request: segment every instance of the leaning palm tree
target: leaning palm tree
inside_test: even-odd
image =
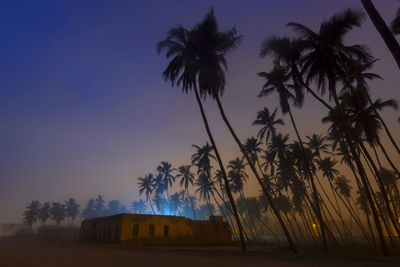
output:
[[[176,84],[178,86],[182,85],[182,91],[187,93],[193,89],[202,117],[206,130],[208,136],[215,152],[219,166],[222,172],[224,181],[226,188],[228,197],[230,201],[236,222],[238,226],[242,249],[246,250],[242,228],[239,217],[233,197],[230,191],[228,178],[219,152],[210,129],[204,110],[199,91],[197,85],[198,81],[204,81],[207,76],[208,71],[204,64],[201,63],[194,45],[194,41],[196,38],[193,30],[189,31],[181,26],[177,26],[169,31],[166,38],[158,43],[158,54],[163,50],[167,50],[166,57],[168,58],[172,58],[163,74],[165,80],[171,81],[173,86]]]
[[[392,55],[396,61],[399,68],[400,68],[400,46],[390,29],[385,22],[376,9],[374,5],[371,0],[361,0],[362,4],[364,8],[367,12],[369,16],[375,27],[381,36]],[[397,33],[396,28],[396,21],[394,24],[394,32]],[[392,26],[393,29],[393,23]]]
[[[180,187],[184,187],[185,191],[187,196],[190,200],[193,212],[194,219],[196,219],[196,215],[194,203],[193,199],[190,194],[189,191],[189,185],[193,186],[194,178],[194,174],[195,173],[191,172],[191,165],[183,165],[178,168],[178,173],[176,176],[176,177],[181,179],[180,182]]]
[[[199,85],[200,93],[204,96],[210,96],[216,100],[220,113],[231,134],[239,147],[243,155],[247,160],[252,171],[267,197],[274,212],[277,217],[286,236],[292,250],[296,252],[296,249],[285,224],[275,206],[272,202],[272,198],[269,192],[263,187],[262,180],[249,156],[246,152],[240,140],[237,136],[225,114],[220,98],[224,91],[225,87],[225,71],[227,67],[226,58],[227,53],[234,49],[238,45],[242,38],[237,32],[235,28],[227,31],[221,31],[219,30],[217,21],[212,8],[202,22],[196,25],[193,31],[195,42],[194,46],[198,59],[200,68],[199,77]]]
[[[343,108],[340,103],[336,90],[338,78],[342,77],[346,70],[349,62],[356,60],[363,62],[367,62],[372,58],[365,46],[357,45],[345,45],[343,42],[344,37],[352,28],[361,26],[363,15],[361,12],[348,9],[343,12],[333,16],[322,23],[318,32],[315,32],[309,28],[301,24],[292,22],[288,24],[293,30],[297,32],[307,45],[306,52],[303,56],[303,71],[307,85],[314,81],[320,93],[323,94],[328,90],[329,96],[333,98],[336,108],[335,112],[339,120],[346,141],[356,165],[366,192],[366,194],[380,239],[383,254],[388,256],[388,251],[384,237],[382,227],[373,198],[368,186],[368,179],[363,165],[358,155],[354,142],[356,136],[351,131],[345,118]]]
[[[283,114],[289,114],[295,132],[303,155],[303,159],[307,159],[307,158],[302,139],[300,135],[292,113],[290,101],[296,106],[301,106],[303,101],[304,96],[302,92],[302,88],[288,83],[292,78],[288,67],[282,66],[276,61],[273,68],[270,72],[262,72],[258,73],[258,76],[264,78],[266,81],[261,92],[259,93],[258,97],[263,97],[275,92],[278,94],[280,107]],[[327,248],[327,243],[325,233],[326,231],[324,222],[322,217],[317,188],[316,188],[313,177],[312,168],[307,160],[304,160],[306,176],[311,182],[313,192],[315,201],[315,206],[316,214],[321,226],[322,239],[325,250]]]
[[[139,195],[145,194],[146,201],[149,202],[151,208],[153,212],[154,215],[155,213],[154,208],[153,208],[151,199],[151,195],[153,191],[154,183],[154,179],[153,174],[149,173],[148,175],[145,175],[145,177],[140,177],[138,178],[139,182]]]

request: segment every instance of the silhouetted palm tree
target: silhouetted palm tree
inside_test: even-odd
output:
[[[381,16],[375,7],[371,0],[361,0],[363,6],[367,12],[372,22],[384,41],[386,45],[392,54],[392,55],[396,61],[399,68],[400,68],[400,46],[399,44]],[[393,24],[392,27],[393,29]]]
[[[353,158],[355,162],[366,192],[366,196],[370,204],[375,223],[379,234],[382,250],[384,255],[388,255],[388,252],[381,225],[371,193],[369,189],[365,170],[357,153],[353,141],[355,137],[350,131],[344,117],[344,112],[338,98],[336,90],[337,78],[343,77],[346,69],[348,69],[348,63],[357,60],[363,63],[367,62],[372,58],[365,46],[357,45],[346,45],[342,43],[345,36],[352,28],[360,26],[363,19],[363,13],[348,9],[343,12],[335,15],[321,23],[321,25],[318,33],[305,26],[294,22],[288,24],[292,29],[296,31],[305,42],[307,44],[306,49],[307,53],[303,55],[303,61],[304,67],[302,71],[305,75],[305,80],[307,85],[313,81],[317,84],[318,89],[323,95],[328,88],[330,98],[332,96],[336,106],[341,128],[342,128]]]
[[[163,161],[162,161],[158,167],[157,166],[157,170],[162,177],[162,183],[164,186],[167,194],[167,198],[169,201],[169,186],[170,188],[175,180],[175,176],[171,173],[177,170],[174,168],[172,168],[171,163]]]
[[[196,34],[198,26],[190,32],[181,26],[179,26],[172,29],[167,33],[167,37],[162,41],[158,43],[158,50],[159,54],[163,49],[167,50],[166,57],[172,59],[163,74],[165,80],[170,80],[173,86],[176,82],[178,86],[182,85],[182,91],[187,93],[189,91],[193,89],[196,97],[207,133],[216,155],[217,161],[222,172],[227,192],[238,227],[241,244],[243,250],[246,250],[242,228],[233,197],[230,191],[228,178],[224,168],[222,160],[211,132],[208,123],[197,86],[198,81],[202,88],[209,77],[210,78],[209,74],[214,75],[214,70],[208,68],[204,61],[204,57],[199,57],[199,50],[194,46],[198,39],[198,34]],[[206,16],[204,21],[213,16],[213,11],[211,10]]]
[[[23,220],[30,228],[31,232],[33,232],[33,225],[38,219],[39,214],[40,210],[40,205],[39,201],[34,200],[27,206],[23,214]]]
[[[275,126],[278,125],[284,125],[284,123],[282,119],[278,119],[274,118],[276,117],[277,107],[271,114],[266,106],[265,108],[257,113],[257,118],[253,123],[252,125],[258,125],[263,126],[259,131],[257,135],[260,139],[261,140],[263,140],[265,135],[265,143],[267,144],[270,138],[271,138],[276,135],[276,130]]]
[[[66,217],[66,209],[65,205],[58,202],[53,202],[52,205],[50,212],[53,220],[55,221],[57,226],[59,225],[61,221],[63,221]]]
[[[44,202],[41,206],[40,204],[39,214],[39,218],[42,224],[45,224],[46,222],[50,217],[50,212],[51,206],[50,202],[46,201],[48,202]]]
[[[183,197],[185,192],[183,191],[179,192],[178,192],[171,195],[170,202],[170,208],[172,213],[176,215],[177,214],[181,215],[180,209],[182,208],[183,201]]]
[[[236,142],[247,161],[259,184],[263,188],[262,180],[255,167],[245,150],[241,142],[237,136],[225,114],[220,98],[223,93],[225,86],[225,71],[227,67],[225,56],[238,45],[241,40],[241,35],[238,35],[235,28],[225,31],[220,31],[213,10],[211,10],[202,22],[195,26],[194,30],[196,54],[198,55],[200,65],[199,80],[199,85],[200,93],[205,96],[210,96],[216,100],[220,113],[231,134]],[[280,215],[273,203],[269,192],[263,189],[265,194],[268,194],[267,198],[271,201],[271,206],[281,225],[292,250],[296,251],[295,247]]]
[[[121,206],[122,206],[119,200],[112,200],[108,202],[106,211],[106,215],[113,215],[117,214],[121,212]]]
[[[82,217],[85,219],[90,219],[96,217],[95,210],[95,199],[91,198],[90,198],[82,212]]]
[[[266,80],[262,90],[258,96],[259,97],[263,97],[274,92],[278,93],[280,107],[283,114],[289,114],[295,132],[301,149],[301,153],[303,153],[303,159],[307,159],[302,139],[301,138],[291,110],[291,102],[296,106],[301,106],[303,101],[304,96],[302,92],[302,87],[292,85],[288,83],[292,78],[288,67],[282,66],[276,61],[273,68],[270,72],[261,72],[257,74]],[[306,177],[310,179],[314,195],[314,199],[316,199],[316,206],[315,208],[317,216],[321,226],[322,238],[325,250],[327,246],[325,234],[325,225],[322,218],[320,204],[316,196],[318,192],[314,183],[312,168],[308,160],[304,160]],[[290,159],[286,157],[285,160]],[[287,164],[288,167],[291,164]]]
[[[180,182],[180,187],[184,187],[186,194],[189,199],[190,200],[193,212],[194,219],[196,219],[196,216],[194,203],[192,197],[191,198],[188,188],[189,190],[189,185],[193,186],[194,178],[194,173],[191,172],[191,165],[183,165],[178,168],[178,173],[176,176],[176,177],[181,179]]]
[[[105,202],[102,196],[100,194],[95,200],[94,210],[95,214],[95,217],[100,217],[105,215]]]
[[[80,212],[79,207],[80,206],[76,201],[74,198],[69,198],[66,202],[65,200],[66,212],[66,216],[69,217],[71,221],[70,220],[71,225],[73,225],[74,219],[78,216]]]
[[[149,202],[151,208],[153,212],[154,215],[155,213],[155,212],[153,208],[151,199],[151,195],[153,191],[154,185],[154,179],[153,174],[149,173],[147,176],[146,174],[144,178],[140,177],[138,178],[139,182],[139,195],[145,194],[146,201]]]

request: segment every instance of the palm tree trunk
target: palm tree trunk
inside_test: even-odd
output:
[[[290,247],[293,252],[297,251],[296,247],[286,226],[275,205],[272,198],[269,193],[265,188],[263,185],[262,181],[253,163],[246,152],[242,144],[234,131],[227,118],[224,111],[218,95],[217,94],[216,99],[219,109],[221,115],[230,132],[238,145],[242,153],[245,157],[251,169],[255,175],[258,182],[263,190],[264,194],[265,194],[270,205],[281,226],[284,233],[288,241]]]
[[[400,236],[400,230],[398,222],[394,216],[393,212],[392,212],[390,204],[387,196],[388,196],[387,192],[382,179],[378,170],[369,153],[366,149],[363,143],[359,140],[357,140],[361,148],[371,165],[376,176],[377,177],[378,185],[382,193],[382,194],[389,217],[396,231],[398,236]]]
[[[361,162],[357,155],[356,150],[353,144],[348,124],[346,122],[341,104],[339,102],[334,84],[335,77],[330,77],[329,82],[329,88],[332,93],[335,104],[337,107],[339,112],[341,123],[343,127],[346,141],[350,149],[350,151],[356,164],[358,170],[365,190],[366,195],[370,205],[372,214],[374,219],[380,241],[383,255],[388,257],[389,253],[385,240],[381,223],[380,223],[377,211],[373,200],[372,195],[369,189],[365,171]]]
[[[390,158],[386,151],[386,149],[385,149],[380,141],[381,140],[377,140],[377,142],[380,148],[389,164],[395,172],[396,173],[398,177],[400,177],[400,173],[399,171]]]
[[[400,68],[400,46],[393,34],[388,27],[385,22],[376,9],[374,5],[371,0],[361,0],[361,2],[368,14],[375,27],[381,36],[385,43],[388,48],[392,54],[399,68]]]
[[[321,227],[321,235],[323,243],[324,249],[328,251],[328,248],[325,234],[326,228],[325,230],[325,225],[322,218],[321,213],[319,200],[317,194],[318,194],[317,189],[314,182],[314,178],[311,171],[309,164],[307,160],[306,155],[304,148],[303,143],[298,130],[295,122],[290,108],[289,107],[289,112],[290,118],[296,134],[298,140],[300,144],[303,155],[306,161],[308,175],[311,182],[312,187],[314,196],[315,198],[317,214]]]
[[[189,198],[189,199],[191,202],[193,213],[194,218],[196,221],[196,214],[193,200],[189,193],[188,188],[186,188],[186,192]]]
[[[196,86],[195,84],[194,89],[196,99],[198,103],[203,120],[207,133],[214,150],[218,163],[220,167],[225,184],[228,197],[232,206],[232,208],[234,215],[238,228],[241,244],[242,250],[246,252],[246,245],[244,240],[243,231],[239,216],[234,199],[231,192],[229,183],[223,163],[213,137],[210,129],[208,123],[198,91]]]

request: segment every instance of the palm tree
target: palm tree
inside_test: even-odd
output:
[[[210,199],[211,199],[212,192],[213,188],[212,183],[209,177],[204,173],[200,173],[200,175],[199,175],[196,183],[197,187],[196,192],[197,193],[199,194],[199,198],[202,199],[207,202],[207,204],[209,208],[209,214],[211,215],[213,214],[212,211]]]
[[[377,10],[371,0],[361,0],[362,5],[367,12],[369,16],[375,27],[381,36],[392,55],[396,61],[399,68],[400,68],[400,46],[393,34]],[[397,22],[394,22],[394,26],[392,23],[392,28],[394,27],[394,32],[397,33],[396,28]]]
[[[373,59],[365,63],[361,63],[357,61],[353,61],[352,63],[346,71],[346,76],[344,82],[346,87],[350,89],[358,89],[364,91],[365,95],[364,100],[366,97],[371,107],[375,109],[373,110],[376,116],[379,120],[383,127],[391,142],[396,149],[400,155],[400,149],[394,139],[388,127],[380,115],[378,111],[374,107],[373,102],[371,98],[369,93],[369,89],[367,84],[367,80],[371,80],[378,79],[382,80],[382,77],[376,74],[369,71],[377,60]],[[397,106],[394,107],[397,108]]]
[[[50,210],[51,206],[50,202],[44,202],[40,207],[38,216],[42,224],[45,224],[46,222],[50,217]]]
[[[94,210],[95,216],[96,217],[100,217],[105,215],[105,202],[102,196],[100,194],[95,200]]]
[[[180,187],[184,187],[186,194],[190,200],[193,212],[194,219],[196,219],[196,216],[194,203],[192,197],[191,198],[188,188],[189,190],[189,185],[193,186],[194,178],[194,173],[191,172],[191,165],[183,165],[178,168],[178,173],[176,176],[176,177],[181,179],[180,182]]]
[[[38,219],[39,214],[40,210],[40,205],[39,201],[34,200],[27,206],[23,214],[23,220],[30,228],[31,232],[33,232],[33,225]]]
[[[219,97],[223,94],[225,86],[225,70],[227,67],[225,56],[238,45],[242,38],[241,35],[238,35],[235,28],[227,31],[219,31],[218,24],[212,8],[202,22],[195,26],[193,31],[195,42],[194,46],[197,54],[200,68],[199,77],[199,85],[200,93],[204,96],[210,96],[216,100],[220,113],[231,134],[236,142],[247,161],[259,184],[263,188],[262,180],[250,158],[245,151],[243,146],[229,122],[226,116]],[[291,239],[290,235],[278,211],[272,202],[272,198],[264,188],[265,193],[270,201],[272,208],[280,223],[292,250],[297,251]],[[228,189],[228,195],[231,200],[231,197]],[[226,179],[225,184],[229,183]]]
[[[90,198],[86,206],[82,212],[82,217],[85,219],[90,219],[96,217],[95,210],[95,199],[91,198]]]
[[[356,165],[366,192],[366,196],[370,204],[375,223],[380,239],[382,250],[384,255],[388,255],[388,251],[384,237],[382,228],[372,196],[369,190],[367,178],[365,170],[357,153],[353,141],[355,137],[351,132],[344,116],[344,112],[338,98],[336,90],[337,78],[343,77],[343,73],[348,69],[346,65],[350,62],[357,60],[361,62],[367,62],[372,58],[364,46],[358,45],[352,45],[348,46],[343,44],[344,37],[352,28],[360,26],[363,19],[363,13],[348,9],[343,12],[335,15],[322,23],[318,33],[301,24],[293,23],[287,24],[300,35],[307,45],[306,48],[307,53],[303,57],[304,67],[302,71],[306,77],[306,85],[313,81],[317,84],[319,90],[323,95],[328,88],[329,96],[332,96],[336,106],[336,111],[347,142]]]
[[[66,209],[65,205],[58,202],[53,202],[52,205],[50,212],[53,220],[55,220],[57,226],[59,226],[61,221],[62,221],[65,219],[66,215]]]
[[[248,178],[248,176],[246,172],[245,173],[245,168],[247,164],[244,163],[243,159],[237,158],[236,159],[229,161],[229,165],[227,167],[230,169],[229,174],[232,184],[232,191],[235,192],[240,193],[240,194],[244,199],[243,188],[244,183]]]
[[[300,87],[288,84],[291,78],[291,75],[288,67],[282,66],[276,61],[271,72],[261,72],[257,75],[266,79],[266,83],[264,84],[263,88],[258,97],[263,97],[274,92],[278,93],[280,107],[283,114],[289,114],[290,118],[303,154],[303,158],[306,159],[306,152],[292,113],[290,102],[291,102],[296,106],[301,106],[303,101],[304,96],[302,92],[302,88]],[[312,169],[307,160],[305,160],[305,169],[308,179],[310,179],[314,195],[316,207],[316,214],[319,220],[321,227],[322,237],[324,248],[327,249],[327,244],[325,234],[325,225],[322,218],[319,200],[317,196],[318,193],[313,178]]]
[[[396,13],[395,17],[391,23],[391,27],[392,31],[395,35],[400,34],[400,8],[398,8],[396,12]]]
[[[106,214],[109,215],[113,215],[117,214],[121,212],[121,204],[119,200],[112,200],[108,202],[107,207]]]
[[[158,173],[161,174],[162,178],[162,183],[164,186],[167,194],[167,198],[169,201],[169,186],[170,188],[175,180],[175,176],[173,175],[172,174],[173,171],[177,171],[176,170],[175,168],[172,168],[171,163],[164,161],[163,160],[157,168]]]
[[[268,142],[269,139],[276,135],[276,130],[275,125],[284,125],[284,123],[282,119],[275,119],[277,110],[277,107],[271,114],[267,107],[265,107],[265,108],[257,113],[257,119],[251,124],[254,125],[258,125],[263,126],[259,131],[257,135],[260,139],[260,140],[264,139],[264,135],[265,137],[265,143],[269,143]]]
[[[165,49],[167,50],[166,57],[172,59],[165,70],[163,74],[165,80],[171,80],[173,87],[175,83],[179,86],[182,85],[182,91],[186,93],[193,89],[202,117],[207,133],[216,155],[219,166],[222,172],[227,192],[238,228],[242,249],[246,250],[242,228],[239,217],[233,197],[230,191],[228,178],[219,152],[210,129],[207,118],[205,114],[199,92],[197,88],[197,79],[203,82],[207,72],[209,72],[200,61],[197,56],[197,52],[194,46],[194,41],[196,37],[193,30],[189,31],[181,26],[179,26],[172,29],[167,33],[167,37],[162,41],[158,43],[158,53]]]
[[[80,206],[76,201],[74,198],[69,198],[66,202],[65,200],[66,212],[66,216],[70,218],[71,220],[71,226],[73,225],[74,219],[78,216],[80,212],[79,207]]]
[[[309,149],[310,148],[312,150],[314,155],[321,159],[321,156],[322,152],[328,154],[330,154],[329,147],[330,149],[330,144],[326,143],[326,137],[321,135],[314,134],[310,137],[311,136],[306,136],[308,142],[305,143]]]
[[[351,197],[351,192],[352,188],[350,184],[349,185],[349,180],[344,176],[340,176],[336,178],[336,180],[335,185],[336,183],[335,189],[341,193],[347,200]]]
[[[153,174],[149,173],[147,176],[146,174],[144,178],[140,177],[138,178],[139,182],[139,195],[145,194],[146,201],[149,202],[151,208],[153,212],[154,215],[155,213],[155,212],[152,205],[151,199],[151,195],[153,191],[154,185],[154,179]]]
[[[172,213],[176,215],[177,214],[181,215],[180,209],[182,208],[183,201],[183,197],[185,192],[183,191],[179,192],[178,192],[171,195],[170,202],[170,208]]]

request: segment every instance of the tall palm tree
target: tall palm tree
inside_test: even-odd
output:
[[[351,132],[344,116],[344,112],[338,98],[336,90],[338,77],[342,77],[348,63],[357,60],[361,62],[367,62],[372,58],[364,46],[358,45],[346,45],[342,43],[345,36],[352,28],[361,26],[363,15],[361,12],[348,9],[343,12],[335,15],[321,23],[319,32],[315,32],[309,28],[301,24],[292,22],[288,24],[293,30],[297,32],[307,45],[306,52],[303,56],[304,67],[302,71],[305,75],[306,85],[313,81],[315,82],[320,93],[324,94],[328,88],[329,94],[333,99],[337,109],[336,111],[340,121],[340,125],[343,129],[344,135],[349,148],[356,165],[366,192],[366,196],[370,204],[373,217],[379,236],[383,254],[388,256],[388,251],[384,237],[382,228],[371,192],[369,191],[368,182],[365,170],[361,161],[358,155],[353,141],[355,137]]]
[[[96,217],[95,210],[95,199],[91,198],[90,198],[87,203],[85,208],[83,209],[82,214],[81,214],[84,219],[90,219]]]
[[[203,172],[199,174],[196,184],[197,186],[196,193],[198,193],[200,198],[207,202],[207,204],[209,208],[209,215],[213,215],[213,211],[211,206],[211,202],[210,202],[213,189],[212,182],[208,176],[207,177],[206,173]]]
[[[184,187],[186,194],[189,199],[190,200],[193,212],[194,219],[196,219],[196,214],[195,209],[194,202],[189,192],[189,185],[193,187],[194,177],[195,179],[194,174],[195,173],[191,172],[191,165],[183,165],[178,168],[178,173],[175,177],[180,178],[180,187]]]
[[[396,149],[400,155],[400,150],[389,129],[385,122],[380,115],[378,111],[374,107],[373,102],[371,98],[369,93],[369,89],[367,84],[367,80],[371,80],[378,79],[382,80],[382,77],[370,71],[374,64],[378,60],[374,59],[365,63],[361,63],[357,61],[353,61],[352,63],[346,71],[346,76],[344,80],[345,86],[351,89],[355,89],[363,91],[365,95],[364,99],[366,98],[371,106],[375,110],[373,110],[376,116],[379,120],[383,127],[391,142]]]
[[[194,44],[196,37],[193,30],[189,31],[181,26],[177,26],[169,31],[166,38],[158,43],[158,54],[163,50],[167,50],[166,57],[168,58],[172,58],[163,74],[165,80],[170,80],[173,86],[176,82],[177,86],[182,85],[182,91],[186,93],[193,89],[202,117],[206,130],[208,136],[215,152],[216,158],[223,175],[224,182],[226,187],[228,197],[230,202],[238,228],[242,248],[245,252],[246,248],[241,224],[233,197],[230,191],[228,178],[219,152],[210,129],[204,110],[197,84],[206,80],[202,77],[207,77],[208,70],[200,61],[196,50]]]
[[[157,168],[158,173],[161,174],[162,178],[162,182],[167,194],[167,198],[169,201],[169,186],[170,188],[175,180],[175,176],[171,173],[177,170],[174,168],[172,168],[171,163],[164,161],[163,160]]]
[[[217,21],[212,8],[201,23],[197,24],[193,30],[195,38],[195,47],[199,62],[200,69],[199,76],[199,85],[200,93],[204,96],[210,96],[216,100],[220,113],[231,134],[236,142],[247,161],[259,184],[263,188],[262,180],[249,156],[246,152],[241,142],[237,136],[225,114],[220,98],[224,91],[225,87],[225,71],[227,67],[225,56],[238,45],[242,38],[237,32],[235,28],[225,31],[219,30]],[[292,250],[296,252],[296,249],[284,222],[275,206],[272,202],[272,198],[267,190],[263,189],[269,201],[274,213],[277,217],[286,236]]]
[[[271,114],[267,107],[265,107],[265,108],[257,113],[257,119],[251,124],[254,125],[258,125],[262,126],[257,135],[261,140],[263,140],[265,136],[265,143],[269,143],[268,142],[269,139],[276,135],[276,130],[275,125],[284,125],[284,123],[282,119],[275,119],[277,110],[277,107]]]
[[[259,97],[263,97],[274,92],[278,93],[280,107],[283,114],[289,114],[290,118],[303,154],[303,158],[307,159],[302,139],[301,138],[291,110],[291,101],[296,106],[301,106],[303,101],[304,96],[302,92],[302,88],[288,83],[292,78],[288,67],[282,66],[276,61],[273,68],[270,72],[261,72],[257,74],[266,80],[262,90],[258,96]],[[311,167],[308,161],[304,161],[307,178],[311,181],[316,206],[315,208],[318,219],[320,223],[323,243],[325,249],[327,249],[327,243],[325,235],[326,229],[322,218],[320,204],[317,195],[318,193],[315,185]]]
[[[27,206],[23,214],[23,220],[30,228],[31,232],[33,232],[33,224],[38,220],[38,216],[40,211],[40,205],[39,201],[34,200]]]
[[[386,45],[392,54],[392,55],[396,61],[399,68],[400,68],[400,46],[393,34],[388,27],[385,22],[376,9],[374,5],[371,0],[361,0],[361,2],[364,8],[367,12],[372,22],[384,41]]]
[[[238,193],[244,198],[243,190],[244,188],[244,182],[247,181],[248,177],[247,173],[245,172],[245,168],[247,164],[244,163],[243,159],[237,158],[236,159],[229,161],[229,165],[227,167],[230,169],[229,174],[232,184],[232,191]]]
[[[150,174],[145,175],[145,177],[140,177],[138,178],[139,182],[139,195],[145,194],[146,201],[149,202],[150,206],[152,210],[153,214],[155,214],[154,208],[153,208],[151,199],[151,195],[153,191],[154,185],[154,179],[153,174],[149,173]]]
[[[100,217],[105,215],[105,202],[102,196],[100,194],[95,200],[94,210],[95,216],[96,217]]]
[[[38,215],[39,219],[43,225],[44,223],[45,225],[46,221],[50,218],[50,210],[51,206],[50,202],[47,201],[40,205],[39,213]]]
[[[74,198],[70,198],[66,201],[65,202],[66,212],[66,216],[70,218],[71,227],[73,225],[74,219],[78,216],[80,212],[79,207],[80,206],[76,201]]]
[[[57,226],[59,226],[61,221],[62,221],[65,219],[66,215],[66,209],[65,205],[58,202],[53,202],[52,205],[50,212],[53,220],[55,221]]]

